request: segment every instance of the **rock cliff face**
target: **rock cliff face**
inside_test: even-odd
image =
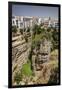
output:
[[[58,50],[56,50],[52,52],[50,52],[50,47],[51,49],[50,44],[51,44],[50,42],[45,40],[44,43],[41,41],[40,46],[39,48],[35,48],[37,47],[35,46],[32,52],[32,59],[31,57],[32,62],[32,64],[31,62],[33,68],[32,69],[32,75],[29,76],[29,77],[23,74],[22,80],[21,81],[20,79],[18,84],[21,85],[27,85],[38,84],[42,84],[55,83],[53,82],[57,83],[59,82],[58,79]],[[29,54],[30,54],[32,48],[31,47],[31,37],[27,38],[29,39],[28,42],[26,42],[25,37],[21,36],[23,35],[19,35],[17,36],[12,38],[12,81],[13,85],[17,85],[17,82],[14,80],[14,76],[17,75],[15,74],[20,72],[20,69],[22,72],[22,66],[27,63]],[[21,74],[19,74],[16,79],[19,79],[17,78],[21,79]],[[31,65],[30,68],[31,70]]]
[[[32,64],[34,71],[37,70],[41,70],[41,67],[42,63],[46,62],[50,60],[50,52],[51,48],[50,41],[49,41],[45,39],[41,41],[39,47],[39,49],[38,49],[35,47],[33,51],[32,60],[33,66]]]
[[[23,64],[25,64],[27,62],[30,49],[31,49],[30,46],[31,48],[30,44],[31,45],[30,41],[28,42],[26,42],[24,37],[22,35],[18,35],[20,36],[12,37],[12,80],[14,77],[16,71],[17,73],[17,70],[21,69]]]

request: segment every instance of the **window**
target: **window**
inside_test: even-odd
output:
[[[16,20],[16,23],[18,29],[18,20]]]
[[[24,26],[23,25],[23,23],[20,23],[20,27]]]
[[[14,20],[13,23],[14,25]]]

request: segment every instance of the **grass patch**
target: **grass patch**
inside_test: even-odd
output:
[[[22,69],[16,72],[14,78],[14,83],[15,81],[18,85],[20,82],[21,80],[22,82],[23,76],[27,76],[29,76],[27,77],[32,76],[31,63],[28,59],[28,62],[22,66]]]
[[[31,65],[29,61],[28,63],[24,64],[21,71],[22,71],[22,74],[26,76],[31,76],[32,74]]]

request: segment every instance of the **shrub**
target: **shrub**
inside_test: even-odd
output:
[[[41,32],[42,34],[46,31],[45,30],[44,28],[41,28]]]
[[[59,38],[58,33],[59,33],[55,28],[52,33],[53,42],[52,40],[53,45],[53,49],[58,49],[59,45],[58,44]]]
[[[59,76],[58,67],[56,67],[51,70],[51,74],[50,78],[48,82],[48,84],[58,84],[59,80]]]
[[[17,33],[17,27],[15,26],[12,27],[12,32]]]
[[[51,27],[48,27],[47,30],[49,33],[51,31]]]
[[[30,32],[30,28],[28,26],[27,32]]]
[[[22,79],[22,75],[21,72],[16,72],[14,78],[14,80],[18,85],[19,83]]]
[[[29,61],[28,63],[24,64],[21,71],[23,75],[27,76],[31,76],[32,74],[32,72]]]
[[[20,29],[20,33],[23,34],[23,29]]]
[[[35,35],[36,34],[40,34],[41,32],[41,26],[35,24],[33,28],[33,34]]]
[[[26,42],[28,42],[28,38],[26,34],[24,37]]]

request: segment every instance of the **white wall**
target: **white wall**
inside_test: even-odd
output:
[[[0,90],[7,90],[8,88],[7,89],[8,81],[8,0],[1,0],[0,3]],[[62,86],[62,85],[60,86],[50,86],[46,87],[48,86],[44,87],[40,87],[36,88],[38,87],[31,88],[30,89],[36,90],[40,89],[41,90],[41,89],[46,90],[61,90]],[[62,7],[62,1],[61,3],[62,0],[31,0],[31,2],[36,2],[40,3],[38,2],[43,3],[51,3],[54,4],[52,3],[61,4],[61,9]],[[24,1],[27,2],[25,1],[30,2],[30,0],[14,0],[12,0],[14,1],[22,1],[22,2]],[[24,89],[26,90],[30,88],[26,88],[27,89],[23,88]],[[61,14],[62,16],[62,11]],[[62,41],[62,36],[61,39]],[[62,47],[61,50],[62,52]],[[62,66],[62,61],[61,64]],[[11,0],[9,0],[11,1],[13,1]],[[61,72],[62,74],[62,71]]]

